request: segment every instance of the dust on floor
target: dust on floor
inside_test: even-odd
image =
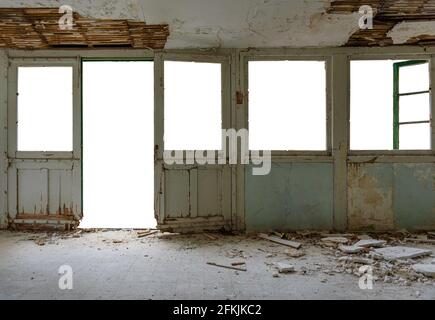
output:
[[[209,233],[192,235],[182,235],[150,231],[116,230],[77,230],[63,233],[33,233],[4,231],[0,232],[0,299],[7,299],[435,299],[435,279],[414,269],[415,264],[427,266],[434,262],[433,234],[342,234],[338,235],[303,232],[288,234],[275,233],[268,236],[294,241],[302,245],[299,249],[262,239],[255,235],[250,236]],[[361,239],[385,240],[381,244],[384,248],[402,246],[431,250],[428,254],[410,259],[386,259],[375,253],[376,248],[365,246],[354,253],[345,253]],[[70,266],[73,272],[73,290],[60,290],[59,283],[61,277],[58,270],[63,266]],[[368,280],[369,275],[373,277],[373,286],[371,290]]]

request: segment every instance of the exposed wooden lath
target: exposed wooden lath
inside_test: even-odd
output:
[[[105,47],[127,47],[141,49],[162,49],[165,45],[170,32],[167,24],[149,25],[139,21],[95,19],[83,17],[77,13],[73,13],[74,21],[73,30],[62,30],[59,26],[59,20],[62,16],[57,8],[0,8],[0,48],[35,49],[78,47],[92,48]]]
[[[358,12],[361,5],[368,5],[372,7],[374,12],[373,29],[369,29],[359,30],[351,36],[346,46],[374,46],[393,45],[392,39],[387,36],[388,32],[393,29],[397,23],[405,21],[435,21],[435,0],[373,0],[369,1],[359,0],[336,0],[331,2],[331,7],[326,11],[329,13],[345,13]],[[435,43],[435,35],[422,35],[408,40],[407,44],[429,45]]]

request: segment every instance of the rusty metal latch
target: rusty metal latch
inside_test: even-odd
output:
[[[239,104],[239,105],[244,103],[244,96],[242,92],[241,91],[237,91],[236,94],[236,103]]]

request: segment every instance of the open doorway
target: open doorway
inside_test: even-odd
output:
[[[154,83],[153,61],[84,61],[82,70],[83,74],[83,136],[83,207],[84,217],[80,226],[86,228],[148,228],[157,226],[154,216]]]

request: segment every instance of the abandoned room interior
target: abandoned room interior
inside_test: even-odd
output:
[[[162,299],[166,300],[311,299],[435,299],[435,99],[432,87],[435,82],[435,0],[291,0],[191,0],[61,1],[0,0],[0,299]]]

